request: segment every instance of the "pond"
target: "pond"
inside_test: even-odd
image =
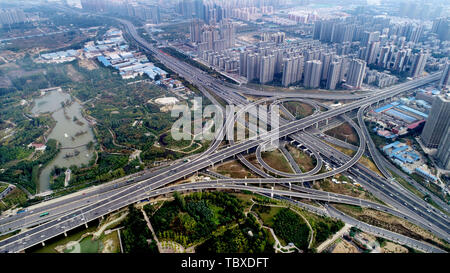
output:
[[[33,109],[31,110],[32,114],[37,115],[48,112],[52,114],[53,119],[57,122],[47,139],[53,138],[60,143],[61,150],[54,159],[40,173],[38,189],[40,193],[50,190],[50,173],[55,166],[64,167],[69,167],[72,165],[80,166],[83,164],[88,164],[94,154],[94,149],[89,150],[86,146],[89,142],[94,141],[94,135],[88,122],[81,114],[82,107],[76,100],[62,108],[62,103],[71,101],[71,95],[58,90],[48,92],[43,96],[36,99]]]

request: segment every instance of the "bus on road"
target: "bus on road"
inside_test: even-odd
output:
[[[38,217],[43,217],[50,214],[48,213],[50,212],[45,212],[39,215],[41,216]]]

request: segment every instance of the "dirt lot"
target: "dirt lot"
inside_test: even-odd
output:
[[[353,128],[348,123],[344,123],[336,127],[325,132],[328,135],[339,139],[343,141],[347,141],[349,143],[358,146],[359,142],[358,136]]]
[[[359,220],[375,226],[377,226],[412,238],[418,240],[424,241],[434,245],[437,245],[441,247],[448,248],[450,247],[450,245],[443,242],[438,238],[429,232],[405,220],[395,216],[382,212],[370,209],[362,209],[357,207],[345,205],[335,205],[335,207],[344,212]]]
[[[49,35],[30,38],[21,39],[13,40],[7,43],[4,49],[15,51],[17,52],[21,50],[25,51],[30,50],[36,50],[39,48],[45,50],[56,50],[59,48],[63,48],[80,42],[88,38],[88,35],[83,33],[79,31],[69,31],[71,32],[60,33]]]
[[[322,181],[315,181],[312,186],[316,189],[342,194],[343,194],[360,198],[376,202],[379,202],[371,193],[366,191],[362,188],[354,185],[350,183],[344,184],[336,184],[331,181],[332,180],[326,179]],[[335,177],[339,180],[338,176]]]
[[[340,242],[339,242],[335,245],[333,250],[332,253],[359,253],[359,252],[355,246],[345,240],[341,239]]]
[[[246,178],[244,177],[251,178],[256,178],[257,176],[253,174],[244,166],[236,160],[232,160],[234,161],[227,162],[223,164],[214,167],[212,170],[223,175],[228,176],[232,178]]]
[[[73,66],[72,64],[68,64],[67,67],[68,76],[73,80],[79,82],[83,80],[84,78]]]
[[[408,253],[409,251],[404,247],[400,245],[390,242],[386,242],[386,245],[381,248],[381,251],[384,253]]]
[[[82,67],[87,69],[88,70],[94,70],[98,68],[97,64],[93,61],[89,59],[82,59],[80,60],[79,61],[79,65]]]

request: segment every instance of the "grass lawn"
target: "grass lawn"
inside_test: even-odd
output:
[[[282,153],[278,150],[279,149],[273,151],[267,152],[262,152],[262,158],[268,165],[277,170],[288,173],[293,173],[293,171],[290,165]]]
[[[310,115],[314,112],[314,109],[309,105],[301,102],[297,102],[293,101],[291,102],[287,102],[283,103],[283,104],[288,111],[294,116],[297,118],[295,119],[301,119],[306,117]]]
[[[106,235],[102,235],[101,238],[102,244],[104,248],[104,251],[108,253],[120,253],[120,243],[119,238],[118,231],[114,231]],[[110,246],[108,242],[112,242]]]
[[[8,189],[8,185],[3,183],[0,183],[0,193],[3,192],[7,187]]]
[[[286,145],[288,150],[292,155],[295,161],[298,165],[302,172],[306,172],[311,170],[315,167],[316,163],[316,160],[308,155],[302,151],[290,145]]]
[[[88,227],[88,229],[79,230],[72,234],[68,233],[68,237],[64,237],[64,235],[59,236],[47,242],[45,246],[37,249],[33,249],[32,252],[35,253],[59,253],[54,248],[60,245],[64,245],[71,241],[76,241],[80,239],[82,235],[89,232],[93,232],[97,229],[97,225],[93,226],[95,225]]]
[[[383,177],[382,173],[378,169],[373,161],[367,157],[363,155],[359,160],[358,162],[365,166],[382,177]]]
[[[17,187],[8,193],[6,197],[1,200],[0,205],[0,211],[6,210],[10,208],[15,205],[19,205],[19,206],[27,201],[27,196],[22,190]]]
[[[274,226],[273,217],[284,207],[278,207],[264,206],[255,204],[252,208],[252,211],[256,212],[262,221],[265,226],[272,227]]]

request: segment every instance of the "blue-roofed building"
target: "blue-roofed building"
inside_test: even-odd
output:
[[[405,157],[400,154],[391,154],[390,156],[395,158],[395,159],[399,160],[403,163],[407,163],[407,158]]]
[[[383,106],[374,110],[376,113],[379,113],[389,109],[393,107],[393,106],[392,104],[388,104],[388,105]]]
[[[385,113],[390,115],[394,117],[402,120],[408,123],[411,123],[418,120],[415,118],[400,112],[394,109],[390,109],[385,112]]]
[[[438,95],[442,92],[439,90],[435,89],[430,92],[434,95]]]
[[[399,141],[395,141],[395,142],[384,146],[382,149],[383,151],[387,151],[385,150],[395,147],[397,147],[400,143]]]
[[[430,105],[425,101],[423,100],[416,100],[416,105],[421,107],[425,107]]]
[[[433,175],[419,167],[415,168],[416,173],[427,179],[434,181],[438,180],[437,179],[437,177]]]
[[[394,163],[398,164],[398,165],[403,167],[404,166],[403,162],[397,159],[392,160],[394,161]]]
[[[428,118],[428,115],[424,113],[414,109],[405,105],[401,105],[397,108],[399,108],[412,113],[420,116],[424,118]]]
[[[105,66],[107,67],[112,65],[111,64],[109,60],[108,60],[103,56],[99,56],[97,57],[98,61],[99,61]]]
[[[414,152],[411,151],[409,152],[406,153],[415,161],[418,161],[420,158],[420,156]]]
[[[405,172],[409,174],[412,174],[412,172],[409,168],[405,167],[402,163],[401,168],[404,172]]]

